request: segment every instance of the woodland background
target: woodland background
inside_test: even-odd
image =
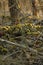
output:
[[[43,65],[43,0],[0,0],[0,65]]]

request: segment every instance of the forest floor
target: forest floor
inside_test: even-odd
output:
[[[30,22],[29,23],[27,22],[23,24],[20,24],[20,23],[16,25],[11,26],[13,25],[9,26],[0,26],[0,65],[43,65],[43,21],[34,21]]]

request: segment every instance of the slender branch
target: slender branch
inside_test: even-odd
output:
[[[17,53],[19,51],[15,52],[12,52],[11,54],[4,56],[5,57],[1,60],[5,61],[4,60],[12,55]]]

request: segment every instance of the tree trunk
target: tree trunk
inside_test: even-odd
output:
[[[17,21],[18,13],[18,8],[16,0],[8,0],[9,3],[8,3],[10,10],[11,18],[13,23],[15,23]]]
[[[36,4],[35,0],[31,0],[32,4],[32,9],[34,17],[35,16],[37,16],[37,9],[35,4]]]

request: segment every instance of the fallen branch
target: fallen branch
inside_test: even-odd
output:
[[[15,55],[18,51],[14,52],[11,53],[11,54],[4,56],[5,57],[1,60],[3,61],[7,58],[13,55],[14,53]]]
[[[31,48],[24,45],[19,44],[15,42],[16,43],[11,42],[7,40],[1,39],[0,37],[0,41],[5,42],[9,44],[18,46],[25,49],[29,49],[31,52],[35,52],[35,53],[43,56],[43,53],[38,52],[36,49]],[[10,55],[9,54],[9,56],[10,56]],[[8,56],[7,55],[7,57],[8,57]]]

